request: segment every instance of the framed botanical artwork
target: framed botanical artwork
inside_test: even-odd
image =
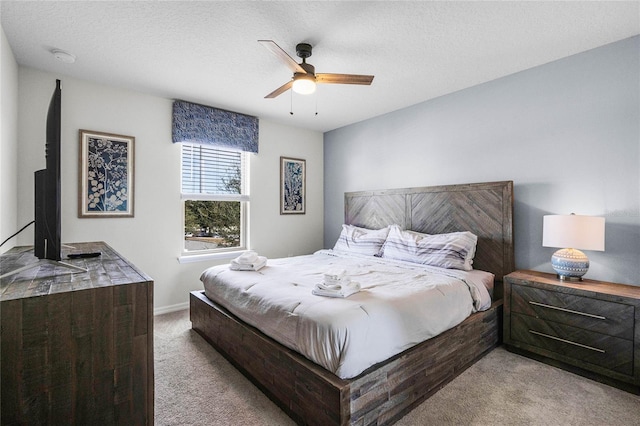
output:
[[[292,158],[280,157],[280,214],[305,214],[306,210],[305,200],[306,160]]]
[[[80,130],[80,167],[79,174],[80,178],[78,204],[78,218],[101,218],[134,217],[134,137],[86,130]]]

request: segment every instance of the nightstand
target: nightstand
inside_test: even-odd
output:
[[[640,287],[585,279],[578,282],[562,282],[553,274],[531,271],[516,271],[504,277],[504,344],[508,350],[521,354],[599,381],[636,393],[640,393]]]

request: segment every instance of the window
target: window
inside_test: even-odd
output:
[[[246,248],[246,220],[249,202],[248,189],[248,154],[244,152],[218,148],[206,145],[182,143],[182,173],[181,196],[183,201],[184,243],[184,253],[195,254],[234,251]]]

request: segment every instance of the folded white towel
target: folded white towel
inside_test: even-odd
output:
[[[343,286],[339,284],[328,284],[325,282],[321,283],[316,284],[315,288],[326,291],[332,291],[336,292],[342,290]]]
[[[242,264],[247,265],[256,263],[258,260],[258,254],[254,251],[250,250],[241,254],[241,255],[234,259],[234,261],[238,264]]]
[[[312,294],[320,296],[343,298],[348,297],[357,292],[360,291],[360,284],[355,282],[351,282],[346,285],[328,285],[325,283],[317,283],[312,292]]]
[[[324,280],[324,284],[329,285],[348,285],[351,281],[350,277],[349,276],[345,276],[339,279],[334,279],[325,277]]]
[[[329,280],[330,281],[337,281],[343,279],[346,275],[346,271],[343,269],[336,268],[326,272],[324,275],[324,278],[325,282]]]
[[[237,259],[233,259],[230,263],[230,269],[237,271],[257,271],[266,265],[268,259],[264,256],[258,256],[256,261],[252,263],[238,263]]]

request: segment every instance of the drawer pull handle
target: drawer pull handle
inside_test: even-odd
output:
[[[593,347],[564,339],[535,331],[533,330],[529,330],[530,333],[544,337],[559,341],[591,350],[597,352],[601,353],[605,353],[605,350]]]
[[[542,307],[547,308],[558,310],[565,312],[581,315],[593,318],[602,320],[606,320],[606,317],[598,315],[586,313],[578,311],[571,310],[563,308],[531,301],[529,301],[530,304]]]

